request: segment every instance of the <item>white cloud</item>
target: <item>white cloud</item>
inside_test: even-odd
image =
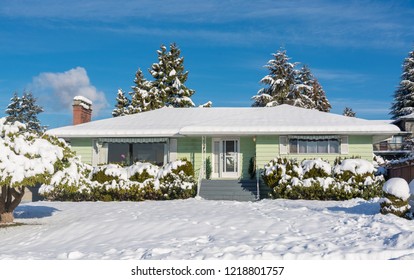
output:
[[[51,108],[55,111],[60,111],[62,107],[70,109],[73,101],[73,97],[80,95],[89,98],[93,103],[94,114],[98,114],[100,110],[107,108],[108,104],[104,93],[91,84],[86,71],[83,67],[76,67],[65,72],[59,73],[42,73],[33,78],[33,82],[31,86],[39,97],[39,101],[47,108]]]

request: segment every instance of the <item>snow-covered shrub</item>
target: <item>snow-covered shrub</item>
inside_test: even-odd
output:
[[[77,158],[73,158],[73,164],[59,174],[56,174],[50,185],[43,185],[40,190],[41,194],[47,198],[52,200],[89,201],[118,201],[127,200],[131,201],[177,199],[191,197],[195,195],[196,183],[194,179],[194,170],[190,162],[181,160],[169,163],[161,168],[150,163],[144,163],[138,162],[128,167],[124,167],[114,164],[105,165],[93,168],[87,164],[81,163]]]
[[[375,176],[373,165],[367,161],[359,159],[341,160],[335,161],[338,163],[333,169],[329,163],[320,159],[306,160],[302,161],[300,166],[295,159],[276,158],[267,164],[262,172],[262,177],[264,181],[272,190],[269,195],[274,198],[301,199],[332,200],[344,200],[359,197],[366,199],[382,195],[382,185],[384,181],[383,176]]]
[[[109,165],[100,166],[95,168],[92,173],[92,180],[101,183],[111,182],[113,180],[118,180],[122,177],[123,180],[127,179],[126,172],[120,165],[114,164],[107,164]]]
[[[383,158],[380,156],[374,156],[373,161],[374,169],[375,167],[376,171],[375,175],[380,175],[387,176],[388,172],[387,167],[386,168],[387,163],[384,158]]]
[[[301,165],[303,170],[303,177],[304,179],[311,178],[316,178],[320,177],[323,178],[328,177],[331,173],[332,168],[329,162],[324,161],[320,159],[315,159],[313,160],[306,160],[302,161]]]
[[[405,180],[401,178],[391,178],[383,185],[384,197],[380,203],[381,208],[380,212],[383,214],[388,214],[390,213],[400,217],[406,218],[410,217],[409,216],[410,205],[408,203],[410,196],[410,190],[409,186]]]
[[[293,177],[298,177],[302,174],[302,170],[296,160],[283,158],[278,157],[272,160],[267,164],[266,164],[262,173],[262,177],[266,185],[272,188],[281,184],[287,182]]]
[[[334,175],[337,180],[343,184],[346,183],[351,189],[355,197],[360,197],[366,199],[382,196],[382,187],[384,183],[384,178],[381,174],[376,176],[376,170],[374,167],[373,163],[367,161],[367,160],[354,158],[352,159],[348,159],[340,160],[338,164],[334,168]]]
[[[25,187],[32,187],[38,184],[50,182],[52,175],[66,167],[69,164],[67,159],[73,155],[65,143],[54,137],[34,133],[27,129],[26,125],[18,122],[12,123],[7,123],[5,118],[0,118],[0,184],[1,188],[0,203],[0,223],[13,222],[13,211],[20,203],[25,191]]]
[[[195,195],[195,190],[196,182],[194,178],[194,169],[191,163],[192,162],[180,160],[173,162],[169,163],[162,168],[158,173],[155,182],[155,187],[159,187],[161,190],[165,199],[170,199],[187,198],[191,197]]]

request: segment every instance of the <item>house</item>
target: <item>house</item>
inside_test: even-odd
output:
[[[383,158],[391,160],[406,157],[411,153],[413,149],[413,145],[412,141],[407,141],[407,137],[411,137],[414,132],[414,113],[399,118],[395,120],[384,121],[395,125],[399,127],[401,131],[389,138],[374,144],[374,153],[383,157]]]
[[[148,161],[161,165],[169,161],[184,158],[192,162],[199,180],[205,177],[206,159],[210,158],[212,170],[212,179],[248,179],[250,176],[248,171],[251,158],[255,158],[257,170],[261,168],[276,156],[301,159],[308,158],[322,158],[333,162],[335,158],[357,156],[369,160],[373,158],[373,143],[382,141],[401,131],[396,125],[349,117],[286,105],[282,105],[275,107],[217,108],[165,108],[132,115],[106,119],[48,130],[48,133],[66,139],[84,162],[94,165],[113,163],[131,164],[136,161]]]

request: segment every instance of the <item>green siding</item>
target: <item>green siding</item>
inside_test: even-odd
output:
[[[273,135],[271,136],[257,136],[256,143],[256,164],[258,169],[262,169],[264,166],[266,164],[272,159],[279,155],[279,136]]]
[[[178,138],[177,141],[177,159],[182,159],[184,158],[190,161],[193,164],[197,177],[200,170],[202,163],[201,164],[202,159],[201,150],[202,146],[202,142],[201,137],[184,137],[182,138]],[[210,140],[207,138],[207,143],[205,144],[209,144],[208,142],[211,142],[211,139]],[[211,143],[210,144],[210,149],[211,151]]]
[[[373,159],[373,137],[371,136],[349,136],[349,153],[346,157],[356,156],[360,156],[361,158],[370,161],[374,160]],[[345,157],[345,155],[342,156]]]
[[[241,137],[240,140],[240,148],[241,174],[241,178],[246,179],[250,179],[250,177],[249,172],[248,172],[250,159],[255,156],[256,149],[255,148],[255,142],[253,141],[253,137]]]
[[[92,145],[92,139],[88,138],[72,138],[71,141],[71,150],[75,152],[77,156],[81,156],[82,163],[83,162],[88,164],[92,164],[92,154],[93,150]]]

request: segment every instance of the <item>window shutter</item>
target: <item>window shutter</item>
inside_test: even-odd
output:
[[[347,154],[349,153],[348,140],[348,136],[341,136],[341,142],[340,146],[341,150],[341,154]]]
[[[282,155],[286,155],[288,152],[288,137],[286,136],[279,136],[279,154]]]
[[[100,146],[97,140],[93,140],[92,157],[92,166],[97,166],[99,162],[99,154]]]
[[[99,164],[108,164],[108,143],[102,143],[102,145],[99,150]]]
[[[177,159],[177,139],[170,139],[169,154],[169,160],[170,162],[178,160]]]

